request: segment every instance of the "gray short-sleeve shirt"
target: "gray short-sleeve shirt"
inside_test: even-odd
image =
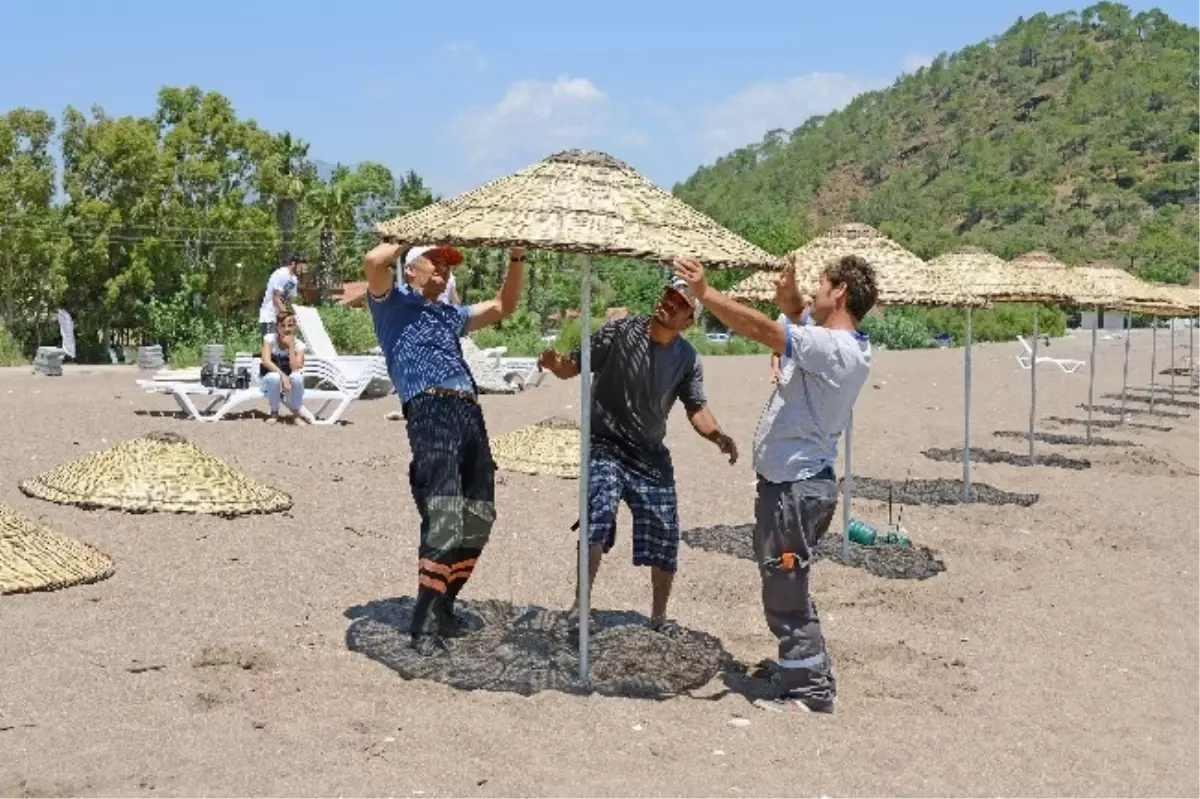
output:
[[[853,332],[829,329],[814,325],[801,326],[787,323],[785,355],[793,364],[782,376],[763,413],[755,436],[753,453],[755,470],[767,481],[779,483],[806,479],[833,465],[836,460],[838,440],[848,424],[853,406],[869,374],[871,355],[869,343],[860,342]]]

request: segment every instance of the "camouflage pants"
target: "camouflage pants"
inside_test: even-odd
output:
[[[404,409],[412,458],[409,471],[410,485],[421,520],[418,560],[418,595],[412,626],[413,634],[427,632],[426,621],[430,606],[435,606],[439,620],[452,612],[454,600],[469,579],[488,540],[496,515],[494,501],[495,469],[483,415],[478,404],[463,398],[425,394],[410,399]]]

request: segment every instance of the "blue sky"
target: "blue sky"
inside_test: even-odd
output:
[[[148,114],[160,85],[196,85],[228,95],[239,113],[274,131],[288,130],[310,142],[313,158],[350,164],[371,158],[396,170],[417,169],[440,194],[455,194],[570,146],[600,149],[621,157],[666,188],[737,146],[756,141],[770,128],[792,128],[811,115],[837,109],[860,91],[884,86],[933,57],[1001,33],[1020,16],[1086,7],[1018,0],[989,2],[779,1],[747,2],[620,0],[583,5],[564,2],[345,2],[336,13],[329,2],[219,1],[183,5],[131,0],[111,3],[81,2],[5,3],[0,68],[0,111],[23,105],[53,111],[102,104],[110,114]],[[1157,6],[1176,19],[1196,26],[1200,12],[1195,1],[1128,4],[1136,11]]]

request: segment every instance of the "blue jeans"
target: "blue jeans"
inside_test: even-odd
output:
[[[278,412],[282,396],[282,376],[276,372],[270,372],[261,377],[259,382],[261,391],[267,398],[269,402],[271,413],[275,414]],[[291,388],[286,403],[292,412],[298,412],[303,404],[304,394],[304,378],[302,374],[295,374],[290,376]]]

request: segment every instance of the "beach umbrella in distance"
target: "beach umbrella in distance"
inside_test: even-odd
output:
[[[955,291],[985,302],[1057,302],[1070,300],[1068,296],[1047,292],[1034,273],[1016,267],[984,249],[976,246],[961,246],[928,261],[928,268],[944,282],[954,285]],[[969,304],[966,308],[964,339],[964,434],[963,457],[963,501],[970,501],[970,423],[972,332],[972,308]]]
[[[375,226],[375,231],[384,240],[408,244],[443,244],[468,247],[497,247],[518,246],[584,255],[581,282],[581,389],[579,491],[580,680],[587,681],[588,614],[587,535],[591,392],[590,314],[590,268],[592,255],[608,255],[666,264],[680,256],[697,258],[711,268],[780,269],[780,260],[728,230],[646,179],[629,165],[605,153],[580,150],[559,152],[530,166],[461,194]]]
[[[1074,270],[1084,281],[1084,294],[1076,298],[1077,304],[1094,306],[1095,311],[1091,339],[1091,359],[1089,367],[1088,405],[1086,431],[1087,441],[1091,440],[1094,397],[1095,362],[1100,310],[1105,309],[1121,310],[1127,307],[1126,303],[1145,303],[1155,306],[1172,306],[1173,302],[1170,296],[1152,284],[1137,278],[1111,262],[1090,261]],[[1127,322],[1125,337],[1125,357],[1121,398],[1121,421],[1124,422],[1127,388],[1131,329]],[[1151,408],[1153,402],[1154,356],[1152,351],[1151,378]]]
[[[1078,304],[1076,299],[1088,292],[1081,279],[1064,263],[1046,251],[1034,250],[1010,260],[1010,264],[1017,269],[1029,272],[1034,280],[1041,285],[1046,293],[1063,298],[1060,302],[1067,304]],[[1028,445],[1030,462],[1034,463],[1034,438],[1036,418],[1036,388],[1038,335],[1038,308],[1035,303],[1033,314],[1033,331],[1030,360],[1031,400],[1030,404]]]

